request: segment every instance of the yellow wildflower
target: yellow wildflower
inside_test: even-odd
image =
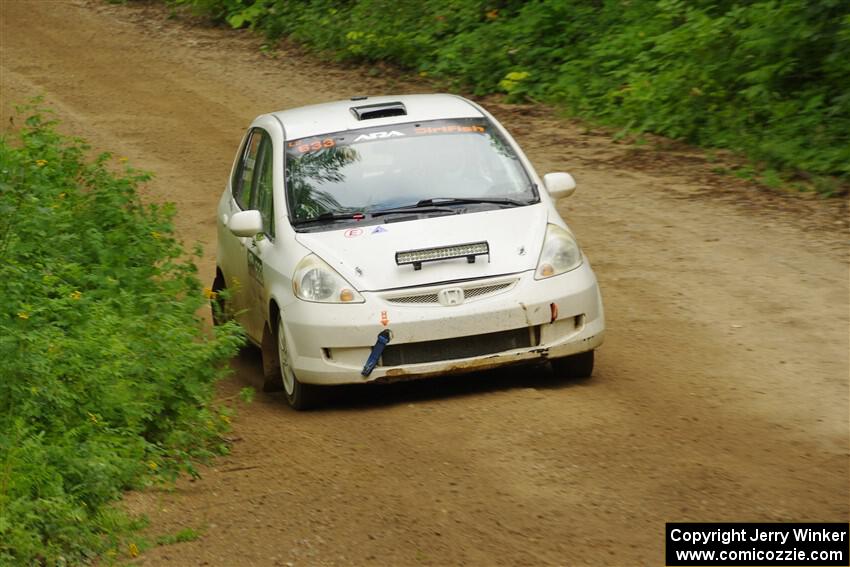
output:
[[[22,311],[17,314],[19,318],[25,320],[29,319],[30,316],[28,312]]]
[[[43,159],[39,159],[35,161],[35,162],[38,167],[42,167],[46,165],[48,163],[47,160]]]
[[[205,287],[203,291],[203,294],[206,298],[211,300],[216,298],[218,294],[210,288],[209,287]]]
[[[520,82],[529,77],[529,73],[523,71],[521,72],[516,71],[510,72],[505,76],[505,79],[516,82]]]
[[[153,471],[155,471],[158,469],[158,465],[157,463],[153,461],[149,461],[147,464],[149,468]]]
[[[222,414],[221,416],[220,414],[220,419],[225,423],[229,424],[231,423],[231,419],[228,415]]]
[[[152,231],[151,234],[151,235],[154,239],[158,240],[161,238],[161,234],[160,233],[156,231]]]
[[[81,297],[81,292],[79,291],[74,291],[70,294],[70,298],[75,301],[80,299]]]
[[[134,543],[130,543],[128,547],[128,551],[131,557],[137,557],[139,553],[139,551],[138,546]]]
[[[512,93],[526,79],[531,75],[527,72],[513,71],[506,74],[504,79],[499,82],[499,86],[507,92]]]

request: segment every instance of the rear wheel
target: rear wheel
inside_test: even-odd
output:
[[[554,374],[558,377],[579,378],[587,378],[591,376],[594,368],[594,350],[562,358],[555,359],[551,361]]]
[[[289,405],[296,410],[305,410],[315,407],[320,401],[320,387],[302,383],[297,378],[291,366],[285,335],[282,317],[278,317],[276,329],[276,339],[280,371],[280,376],[285,396]]]

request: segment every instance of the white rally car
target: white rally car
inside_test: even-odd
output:
[[[459,96],[435,95],[364,97],[261,115],[255,119],[244,137],[218,208],[218,251],[213,306],[215,322],[234,317],[262,352],[267,389],[283,388],[290,406],[300,410],[316,403],[319,386],[395,380],[550,360],[556,373],[588,377],[593,370],[594,349],[602,343],[604,331],[603,309],[595,275],[567,225],[556,210],[555,200],[571,195],[576,184],[568,173],[549,173],[541,179],[510,134],[482,107]]]

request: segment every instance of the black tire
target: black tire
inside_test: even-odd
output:
[[[591,377],[594,366],[594,351],[590,350],[579,354],[557,359],[551,361],[553,372],[556,377],[564,377],[577,379]]]
[[[321,387],[300,382],[289,364],[288,355],[282,319],[279,315],[275,329],[275,342],[277,346],[280,372],[280,381],[287,403],[294,409],[300,411],[316,408],[322,401],[322,392]]]
[[[226,302],[221,292],[226,290],[226,284],[220,271],[216,270],[216,275],[211,288],[212,294],[210,301],[213,325],[218,326],[222,325],[228,321],[227,312],[227,307]]]

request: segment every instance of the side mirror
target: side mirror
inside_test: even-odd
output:
[[[252,237],[263,231],[263,222],[261,214],[258,210],[245,210],[232,215],[228,223],[228,227],[233,234],[240,237]]]
[[[555,172],[544,175],[543,180],[545,186],[550,196],[554,199],[562,199],[571,195],[574,193],[576,186],[575,180],[569,173],[561,172]]]

